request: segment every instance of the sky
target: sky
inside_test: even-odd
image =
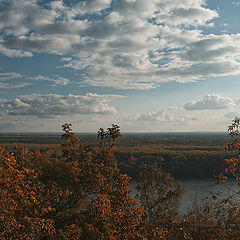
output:
[[[101,127],[110,127],[112,123],[118,124],[123,132],[187,132],[210,131],[226,131],[234,117],[239,117],[240,99],[240,29],[239,25],[240,15],[240,1],[217,0],[67,0],[0,0],[0,132],[58,132],[65,122],[72,123],[75,132],[95,132]]]

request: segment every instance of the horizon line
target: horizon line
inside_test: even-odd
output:
[[[229,133],[226,131],[151,131],[147,132],[129,131],[124,131],[120,133],[123,134],[146,134],[150,133],[150,134],[167,133]],[[0,135],[7,134],[12,134],[10,135],[17,134],[62,134],[62,131],[56,132],[33,132],[27,131],[23,132],[19,131],[20,132],[0,132]],[[87,132],[73,132],[76,134],[97,134],[97,132],[89,132],[85,131]]]

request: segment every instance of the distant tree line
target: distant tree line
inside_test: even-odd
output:
[[[232,154],[227,152],[221,151],[199,151],[191,150],[189,151],[164,151],[157,153],[152,153],[140,152],[134,153],[117,151],[115,154],[117,160],[118,160],[120,167],[123,171],[127,173],[134,179],[136,179],[139,173],[144,167],[147,164],[151,164],[155,163],[158,167],[171,174],[175,178],[180,180],[187,179],[209,179],[214,177],[218,175],[220,171],[224,169],[225,165],[223,159],[231,158]],[[128,158],[133,154],[136,160],[132,165],[128,165]]]

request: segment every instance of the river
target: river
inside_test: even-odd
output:
[[[221,197],[223,198],[231,196],[238,201],[240,201],[240,195],[239,195],[233,192],[235,191],[236,192],[240,191],[240,187],[234,182],[231,182],[227,184],[222,184],[222,183],[217,185],[214,180],[203,180],[196,179],[192,180],[185,180],[179,181],[182,186],[184,187],[185,191],[180,202],[179,207],[179,211],[182,213],[186,213],[193,208],[194,203],[201,204],[205,197],[206,198],[210,193],[215,192],[213,193],[221,192]],[[132,192],[129,194],[134,198],[137,193],[133,183],[132,183],[130,188]]]
[[[223,184],[223,183],[217,185],[214,180],[183,180],[185,181],[180,181],[181,185],[185,188],[185,193],[184,193],[180,203],[179,210],[184,213],[185,213],[192,209],[194,201],[195,202],[199,204],[210,194],[213,192],[215,193],[219,192],[221,193],[221,197],[224,198],[231,196],[238,201],[240,201],[240,195],[234,193],[240,191],[240,187],[234,182],[231,182],[227,184]]]

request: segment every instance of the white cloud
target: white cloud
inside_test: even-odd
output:
[[[14,88],[23,87],[29,85],[33,84],[32,83],[24,82],[16,84],[14,83],[10,83],[11,80],[14,80],[24,78],[29,80],[44,81],[48,81],[53,83],[52,87],[53,86],[55,86],[59,85],[63,86],[67,85],[71,83],[69,79],[63,77],[51,78],[50,78],[46,76],[39,75],[35,77],[30,77],[23,75],[19,73],[13,72],[0,72],[0,88]]]
[[[111,3],[111,0],[86,0],[82,1],[76,5],[76,11],[80,11],[78,12],[82,14],[86,13],[90,13],[100,11],[106,8],[110,7]]]
[[[238,99],[233,99],[229,97],[225,97],[215,94],[207,94],[202,100],[196,101],[192,101],[188,103],[185,104],[184,108],[187,110],[212,110],[225,109],[234,105],[237,100]]]
[[[31,115],[36,116],[42,118],[49,118],[54,117],[57,115],[65,115],[88,114],[114,114],[117,112],[116,109],[108,104],[112,99],[122,97],[118,95],[101,95],[89,93],[85,95],[68,95],[64,96],[62,95],[50,94],[44,95],[36,94],[21,96],[17,98],[10,100],[4,99],[0,99],[0,114],[16,115]]]
[[[137,121],[144,122],[161,123],[174,124],[181,124],[185,123],[190,120],[196,120],[196,117],[192,116],[188,116],[184,111],[183,109],[180,109],[176,107],[170,107],[166,109],[161,111],[153,112],[149,112],[141,114],[135,115],[130,116],[125,118],[124,120],[128,122],[133,122]]]
[[[149,112],[142,114],[131,116],[127,118],[126,119],[126,120],[133,121],[156,121],[163,122],[168,121],[166,122],[173,120],[170,115],[169,115],[164,111],[161,111],[157,112]]]
[[[105,86],[126,89],[130,88],[141,89],[147,89],[157,87],[161,82],[172,81],[186,82],[194,81],[204,78],[240,74],[240,64],[237,60],[240,56],[240,34],[205,34],[199,30],[201,26],[213,26],[215,19],[219,17],[218,12],[209,8],[203,0],[164,0],[160,1],[154,0],[122,0],[118,1],[104,0],[97,0],[83,1],[76,3],[69,3],[61,1],[53,1],[45,7],[40,6],[36,0],[13,0],[0,16],[0,29],[2,33],[0,40],[0,53],[10,57],[31,57],[36,52],[45,52],[53,54],[62,55],[61,67],[71,68],[81,73],[84,83],[95,86]],[[57,84],[64,85],[68,81],[61,79]]]
[[[169,7],[169,1],[165,1],[165,3],[162,3],[162,9],[161,9],[159,14],[158,15],[158,20],[161,24],[163,22],[167,24],[176,25],[205,25],[210,21],[213,19],[218,17],[218,13],[207,8],[204,8],[202,4],[200,3],[203,1],[195,1],[198,3],[194,6],[190,6],[190,1],[185,1],[188,2],[184,7],[179,1],[179,6],[175,1],[175,5],[171,7]]]
[[[14,84],[4,83],[0,82],[0,89],[10,89],[19,88],[23,88],[23,87],[31,85],[31,83],[22,83]]]
[[[4,55],[8,57],[31,57],[34,55],[31,52],[27,51],[18,50],[14,49],[11,49],[2,45],[1,44],[2,40],[1,42],[1,37],[0,40],[0,54]]]
[[[25,77],[24,75],[14,72],[0,72],[0,89],[8,89],[21,88],[32,84],[27,82],[22,82],[22,80],[21,79],[19,83],[12,82],[12,80],[18,80]]]
[[[23,78],[24,76],[24,75],[14,72],[0,72],[0,81],[5,81],[11,79]]]
[[[44,81],[47,81],[55,83],[52,85],[55,86],[60,85],[64,86],[69,84],[70,82],[70,80],[66,78],[60,77],[59,77],[55,79],[40,75],[36,76],[38,77],[33,77],[29,79]]]
[[[63,62],[68,62],[72,60],[72,58],[70,57],[62,57],[61,60]]]

